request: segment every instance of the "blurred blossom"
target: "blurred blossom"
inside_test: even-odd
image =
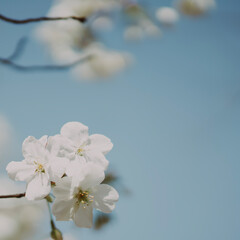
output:
[[[103,17],[99,17],[94,20],[92,24],[93,29],[96,30],[112,30],[113,28],[113,22],[109,17],[101,16]]]
[[[80,78],[89,79],[102,78],[109,77],[119,72],[125,68],[132,62],[131,55],[127,53],[125,53],[114,51],[109,50],[105,48],[100,44],[94,44],[85,49],[86,53],[87,53],[91,56],[89,60],[77,66],[73,69],[74,74],[77,78],[82,79]]]
[[[38,225],[40,221],[44,216],[45,202],[32,202],[28,201],[24,198],[16,199],[15,197],[10,199],[1,199],[0,212],[0,240],[25,240],[29,237],[33,235],[37,229]],[[17,184],[9,180],[9,178],[0,175],[0,195],[4,195],[20,193],[24,192],[25,187]]]
[[[131,4],[133,5],[128,5],[125,9],[125,13],[128,19],[129,25],[126,29],[124,33],[124,38],[127,40],[139,40],[146,36],[152,37],[156,37],[161,36],[161,32],[158,26],[153,22],[145,11],[140,5],[136,4]]]
[[[177,3],[177,5],[181,12],[187,15],[189,15],[196,16],[201,15],[205,13],[209,10],[215,7],[216,5],[215,0],[178,0]]]
[[[72,20],[49,22],[40,25],[36,32],[36,36],[44,43],[47,45],[48,49],[54,60],[63,64],[72,63],[80,59],[85,56],[92,56],[83,63],[81,63],[73,69],[74,75],[79,79],[88,79],[109,77],[123,70],[129,63],[129,54],[108,50],[101,45],[98,44],[94,35],[93,30],[110,29],[112,28],[113,24],[110,18],[104,16],[100,16],[93,21],[87,24],[83,24],[77,21]],[[106,13],[111,10],[116,9],[121,2],[112,0],[61,0],[55,2],[55,3],[50,10],[48,16],[54,17],[79,16],[87,17],[92,14],[97,13]]]
[[[137,25],[135,27],[134,25],[132,26],[127,27],[124,33],[124,38],[129,41],[134,41],[138,40],[143,39],[144,35],[144,33],[141,27]]]
[[[3,240],[11,239],[13,232],[17,232],[18,228],[18,224],[16,220],[14,218],[10,217],[6,214],[0,213],[0,239]]]
[[[4,117],[0,115],[0,167],[4,161],[5,164],[11,156],[12,154],[12,148],[10,152],[10,146],[12,146],[13,138],[13,130],[10,124],[5,117]]]
[[[47,45],[51,54],[54,59],[63,63],[67,63],[72,62],[78,59],[80,54],[77,50],[86,47],[94,41],[96,41],[92,33],[90,26],[86,24],[83,24],[75,20],[69,19],[69,20],[49,22],[42,23],[38,29],[37,27],[36,33],[37,37],[44,43]],[[53,6],[50,9],[48,15],[50,17],[67,17],[71,16],[86,17],[98,12],[107,12],[117,7],[116,1],[112,0],[59,0],[54,2]],[[108,25],[108,28],[111,23],[106,18],[100,18],[100,17],[93,22],[99,26]]]
[[[162,23],[166,25],[171,25],[175,24],[178,20],[179,19],[179,15],[177,11],[173,8],[169,7],[163,7],[159,8],[156,12],[156,18]]]

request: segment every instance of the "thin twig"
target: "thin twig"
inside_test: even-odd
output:
[[[25,197],[25,193],[21,193],[19,194],[5,195],[0,195],[0,199],[7,198],[20,198]]]
[[[67,17],[45,17],[31,18],[19,20],[10,18],[5,16],[1,14],[0,15],[0,19],[7,22],[15,24],[25,24],[34,22],[49,21],[67,20],[70,19],[76,20],[83,23],[86,22],[87,19],[84,17],[71,16]]]
[[[71,68],[79,64],[88,60],[91,56],[89,55],[84,57],[74,62],[68,64],[58,65],[30,65],[28,66],[20,65],[8,59],[2,58],[0,58],[0,63],[20,71],[47,71],[62,70],[66,70]]]
[[[20,39],[16,45],[16,46],[13,52],[7,59],[13,61],[11,60],[15,60],[20,57],[25,47],[27,42],[27,38],[25,37],[24,37],[20,38]]]

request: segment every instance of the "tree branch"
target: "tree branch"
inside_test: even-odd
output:
[[[32,18],[19,20],[10,18],[5,16],[1,14],[0,15],[0,19],[7,22],[15,24],[25,24],[34,22],[49,21],[67,20],[70,19],[76,20],[83,23],[86,22],[87,19],[84,17],[68,16],[70,17],[46,17]]]
[[[66,70],[71,68],[79,64],[88,60],[91,56],[89,55],[87,56],[85,56],[78,60],[74,62],[68,64],[58,65],[30,65],[28,66],[20,65],[8,59],[2,58],[0,58],[0,63],[20,71],[47,71],[62,70]]]
[[[5,195],[0,195],[0,199],[9,198],[20,198],[25,197],[25,193],[21,193],[19,194]]]
[[[11,60],[15,60],[20,57],[25,47],[27,42],[27,38],[26,37],[22,37],[18,42],[16,45],[16,46],[13,52],[7,59],[13,61]]]

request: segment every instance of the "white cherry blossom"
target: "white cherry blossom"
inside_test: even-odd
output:
[[[23,155],[25,159],[19,163],[14,161],[9,163],[6,169],[10,178],[17,181],[27,181],[26,198],[29,200],[34,200],[41,199],[48,195],[51,190],[51,181],[55,181],[59,178],[62,177],[65,172],[66,167],[68,160],[64,158],[60,158],[56,157],[46,148],[47,144],[47,136],[44,136],[38,140],[31,136],[30,136],[24,140],[22,147]]]
[[[68,122],[61,128],[60,135],[56,135],[52,137],[49,137],[49,149],[57,153],[57,156],[61,157],[65,157],[71,160],[70,164],[66,171],[66,174],[69,175],[69,170],[72,164],[74,164],[77,162],[84,163],[88,162],[92,162],[104,169],[106,169],[109,163],[105,156],[113,147],[111,140],[103,135],[99,134],[88,135],[88,127],[79,122]]]
[[[64,177],[56,182],[56,186],[53,188],[53,192],[56,198],[52,207],[52,211],[55,216],[57,221],[64,221],[73,220],[78,227],[91,228],[93,220],[93,208],[94,208],[105,213],[110,213],[115,207],[115,202],[118,201],[119,196],[116,190],[112,187],[106,184],[100,184],[104,179],[104,174],[103,170],[96,165],[91,163],[86,163],[81,166],[81,168],[72,168],[73,177]]]
[[[178,20],[179,19],[179,15],[177,11],[173,8],[169,7],[162,7],[158,9],[157,8],[156,15],[157,19],[162,23],[167,25],[171,25],[175,24]]]
[[[130,53],[124,52],[116,51],[108,49],[101,44],[95,42],[91,44],[87,47],[84,50],[86,56],[90,56],[89,60],[85,61],[73,68],[73,73],[76,79],[84,80],[82,79],[90,80],[102,78],[107,78],[112,76],[120,72],[126,68],[132,63],[132,57]]]

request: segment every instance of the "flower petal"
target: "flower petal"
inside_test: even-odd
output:
[[[44,147],[46,147],[48,139],[48,137],[49,136],[45,135],[43,136],[38,140],[40,144]]]
[[[99,134],[94,134],[89,137],[90,141],[89,148],[92,150],[98,151],[103,153],[104,155],[108,153],[113,147],[113,145],[110,139],[103,135]]]
[[[45,146],[43,146],[41,142],[32,136],[28,136],[24,141],[22,145],[22,150],[24,158],[27,159],[43,157],[44,159],[46,153]]]
[[[75,182],[75,179],[78,178],[79,180],[78,186],[79,186],[84,190],[94,187],[98,185],[104,180],[105,176],[103,169],[97,165],[92,163],[87,163],[83,165],[81,170],[81,174],[73,176],[73,182]]]
[[[61,135],[71,140],[75,143],[77,147],[81,145],[86,141],[87,141],[88,137],[88,127],[79,122],[67,122],[61,129]]]
[[[58,134],[59,135],[51,136],[48,139],[48,141],[47,148],[53,156],[54,155],[60,157],[65,157],[71,160],[75,158],[76,157],[75,153],[76,149],[73,144],[72,141],[67,138],[63,136]]]
[[[74,176],[78,175],[80,176],[84,176],[83,172],[82,171],[82,167],[83,169],[86,163],[86,159],[83,157],[79,157],[74,160],[70,161],[66,169],[66,172],[67,176]]]
[[[52,212],[54,216],[55,216],[57,221],[67,221],[71,219],[74,205],[74,199],[67,200],[65,201],[57,199],[57,200],[54,201],[52,208]]]
[[[35,173],[35,169],[34,165],[30,164],[29,164],[24,160],[21,162],[17,162],[13,161],[8,164],[6,168],[7,171],[10,178],[17,181],[27,181],[27,182],[31,179],[32,179]]]
[[[73,219],[76,225],[76,226],[86,228],[90,228],[92,227],[93,219],[93,210],[92,206],[88,206],[84,208],[82,205],[80,205],[77,211],[73,216]]]
[[[71,197],[71,184],[72,182],[70,177],[64,177],[56,181],[56,185],[53,189],[53,193],[57,200],[69,200]]]
[[[86,158],[87,162],[91,162],[97,165],[105,170],[106,170],[109,164],[109,162],[102,153],[98,151],[89,150],[84,153],[84,157]]]
[[[38,200],[42,199],[48,195],[50,193],[51,189],[51,188],[48,175],[47,174],[39,173],[40,174],[36,174],[32,180],[28,183],[26,191],[26,198],[29,200]]]
[[[119,195],[117,191],[112,187],[106,184],[101,184],[98,186],[96,186],[93,192],[94,198],[93,207],[100,211],[105,212],[103,213],[108,213],[112,212],[115,207],[115,202],[117,202],[119,198]]]
[[[60,178],[64,175],[66,168],[69,163],[69,160],[67,158],[53,157],[52,158],[50,161],[49,166],[50,179],[51,181],[55,181],[59,178]]]

